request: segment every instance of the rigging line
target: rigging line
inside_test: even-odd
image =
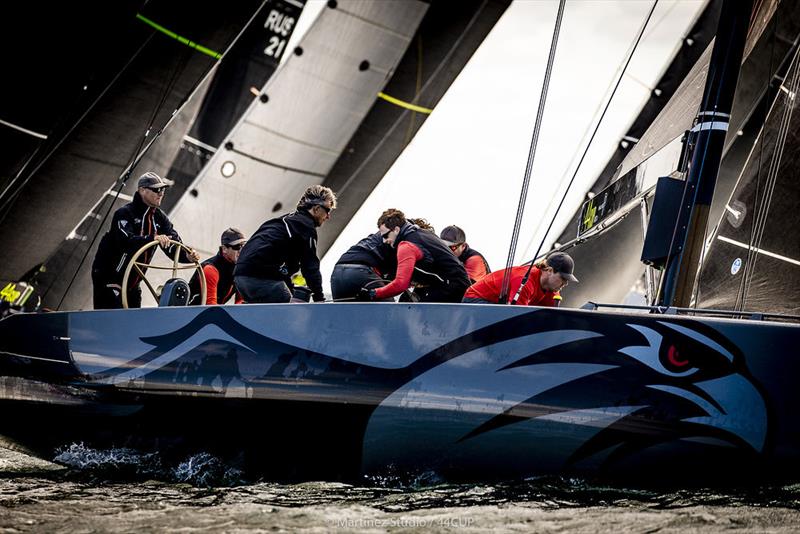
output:
[[[135,167],[162,133],[172,122],[186,103],[193,97],[215,69],[251,25],[269,0],[262,0],[261,4],[256,9],[250,18],[232,40],[228,43],[220,57],[214,61],[198,80],[161,127],[142,150],[139,155],[129,168]],[[65,299],[76,279],[88,255],[99,235],[101,228],[105,225],[114,203],[112,202],[101,221],[98,229],[95,233],[59,302],[57,309],[61,308]],[[121,192],[125,182],[121,182],[118,187],[117,197]],[[131,172],[126,168],[117,180]]]
[[[566,0],[560,0],[557,13],[547,62],[532,136],[515,220],[500,294],[498,302],[505,305],[510,288],[511,270],[515,256],[531,175],[544,111],[561,27]],[[518,296],[525,282],[520,285],[520,291],[516,292]]]
[[[48,136],[29,129],[23,127],[13,123],[0,119],[0,124],[29,135],[39,139],[46,140]]]
[[[579,141],[576,146],[581,147],[589,136],[593,125],[596,119],[600,114],[603,107],[603,104],[612,92],[614,85],[614,78],[612,77],[607,86],[601,99],[599,99],[597,105],[593,111],[591,120],[587,123],[583,133]],[[578,158],[579,150],[575,150],[558,183],[563,183]],[[525,248],[526,255],[532,248],[536,239],[536,234],[540,225],[537,224],[536,230],[532,234]],[[556,199],[557,189],[552,196],[544,212],[546,214],[551,212]],[[652,89],[629,73],[624,75],[629,79],[640,84],[650,92]],[[619,76],[623,71],[625,60],[623,57],[614,72],[614,76]],[[642,38],[644,39],[651,34],[654,28],[650,27],[651,29],[644,34]],[[634,46],[633,40],[628,48],[627,53],[631,53]],[[623,137],[638,143],[639,139],[628,138],[628,136]]]
[[[67,131],[41,159],[22,182],[19,186],[14,194],[8,199],[2,200],[6,195],[10,189],[20,178],[25,168],[21,169],[12,181],[0,194],[0,213],[2,213],[11,206],[18,196],[19,192],[25,187],[30,180],[49,159],[100,101],[123,73],[144,49],[152,37],[151,35],[141,45],[122,68],[107,85]],[[0,221],[5,218],[5,214],[3,214]]]
[[[522,282],[515,298],[516,300],[530,273],[535,261],[539,254],[561,208],[586,156],[615,95],[641,40],[658,3],[658,0],[655,0],[641,28],[618,79],[601,115],[568,184],[552,218],[533,257],[527,273]]]
[[[436,79],[445,66],[449,64],[451,58],[459,48],[467,34],[480,19],[480,17],[490,0],[483,0],[482,4],[476,11],[459,36],[451,46],[434,71],[422,87],[418,94],[423,94]],[[404,110],[397,118],[381,139],[348,178],[342,186],[337,191],[337,196],[342,197],[343,193],[378,152],[401,123],[409,111]]]

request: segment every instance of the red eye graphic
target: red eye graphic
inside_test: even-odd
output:
[[[679,352],[675,346],[671,345],[667,352],[667,359],[669,363],[676,368],[680,369],[686,367],[689,363],[689,359],[682,359]]]

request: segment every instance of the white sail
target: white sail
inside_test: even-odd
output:
[[[401,0],[373,2],[340,0],[334,8],[326,7],[301,40],[299,46],[261,90],[244,115],[174,209],[170,216],[185,242],[198,249],[203,257],[211,256],[217,249],[221,232],[229,226],[237,226],[249,235],[266,219],[292,209],[303,190],[311,184],[321,183],[370,109],[404,53],[427,9],[424,2]]]

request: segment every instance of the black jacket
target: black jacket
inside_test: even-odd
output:
[[[136,191],[133,201],[117,209],[112,218],[111,226],[101,240],[92,267],[93,279],[106,283],[114,283],[121,284],[130,257],[140,248],[153,240],[156,234],[163,234],[178,242],[182,242],[166,214],[159,208],[147,206]],[[142,279],[133,270],[129,280],[129,289],[136,287]],[[140,259],[140,263],[149,263],[155,253],[155,249],[148,249]],[[171,258],[174,253],[174,244],[163,251]],[[180,258],[182,262],[191,262],[183,249]]]
[[[465,266],[468,259],[474,256],[480,257],[484,265],[487,274],[492,272],[487,261],[483,255],[477,251],[467,246],[458,258]],[[470,280],[471,283],[473,283],[477,280]]]
[[[284,281],[292,288],[290,276],[300,270],[313,294],[314,301],[324,300],[321,274],[319,268],[320,263],[316,253],[317,235],[314,219],[307,211],[299,211],[266,221],[250,238],[242,249],[234,271],[234,276],[243,276]]]
[[[364,265],[375,269],[382,275],[388,275],[396,272],[396,256],[392,248],[384,243],[379,231],[361,240],[346,251],[337,262],[337,264],[349,264]]]
[[[412,278],[414,282],[430,286],[444,285],[465,290],[470,284],[466,271],[463,265],[444,242],[436,235],[428,231],[420,230],[418,226],[406,222],[401,229],[395,242],[395,248],[403,241],[407,241],[416,245],[423,252],[423,258],[416,262]]]

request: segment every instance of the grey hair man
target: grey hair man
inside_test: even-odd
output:
[[[167,255],[173,254],[174,244],[170,244],[170,240],[180,242],[181,239],[168,217],[160,208],[161,203],[167,189],[172,184],[153,172],[146,172],[138,179],[136,192],[131,202],[117,209],[113,216],[111,226],[101,240],[92,267],[94,309],[122,308],[122,281],[130,258],[144,245],[156,240]],[[126,289],[129,307],[141,307],[141,277],[137,274],[130,277]],[[199,261],[199,255],[193,250],[181,250],[181,262]],[[137,262],[148,265],[155,253],[154,249],[148,249]]]
[[[316,302],[323,301],[322,281],[316,249],[317,241],[317,229],[325,224],[336,207],[336,196],[330,188],[318,185],[309,186],[298,201],[296,211],[264,222],[243,247],[234,270],[234,279],[237,289],[247,303],[290,302],[293,286],[290,277],[300,269]]]

